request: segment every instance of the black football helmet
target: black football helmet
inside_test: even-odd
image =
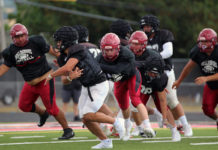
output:
[[[75,28],[77,31],[79,35],[78,43],[79,42],[80,43],[84,42],[88,42],[89,40],[89,32],[87,27],[80,25],[74,25],[73,28]]]
[[[160,21],[156,16],[152,15],[147,15],[143,16],[140,20],[140,27],[142,30],[144,26],[147,25],[152,27],[152,29],[149,33],[145,33],[148,35],[149,38],[150,35],[158,30],[160,25]]]
[[[164,68],[165,64],[163,59],[159,58],[152,58],[148,59],[148,65],[147,65],[145,74],[147,82],[151,82],[153,80],[157,78],[160,78],[161,76],[164,72]],[[154,76],[150,76],[149,73],[153,73],[156,75]]]
[[[73,45],[78,43],[78,38],[79,38],[77,30],[72,27],[68,26],[64,26],[62,27],[57,30],[56,31],[53,36],[53,37],[57,43],[57,41],[61,41],[62,42],[60,48],[60,52],[62,52],[62,53],[69,47]]]
[[[119,19],[115,21],[111,24],[110,28],[110,32],[117,34],[120,38],[124,39],[129,40],[129,38],[127,34],[129,33],[129,37],[130,36],[133,30],[131,26],[127,21],[120,19]]]

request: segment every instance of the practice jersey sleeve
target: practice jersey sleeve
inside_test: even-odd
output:
[[[197,57],[199,49],[198,48],[196,44],[191,50],[189,54],[189,58],[193,60],[194,62],[198,62],[198,57]]]
[[[45,39],[41,36],[31,36],[29,40],[33,41],[35,43],[39,50],[42,54],[48,53],[50,48],[50,45],[46,43]]]
[[[4,60],[4,64],[9,67],[12,67],[14,64],[12,60],[12,55],[11,57],[10,49],[9,48],[5,48],[7,49],[3,50],[2,55]]]
[[[167,42],[173,42],[174,41],[174,37],[172,33],[173,32],[168,31],[170,30],[162,29],[160,33],[160,35],[162,40],[162,44],[163,44]]]

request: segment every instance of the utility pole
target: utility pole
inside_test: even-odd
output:
[[[4,49],[6,48],[6,40],[5,35],[4,20],[4,15],[3,17],[4,13],[4,10],[3,12],[4,6],[4,0],[0,0],[0,24],[1,32],[0,30],[1,34],[1,39],[0,37],[1,43],[1,47],[0,52]]]

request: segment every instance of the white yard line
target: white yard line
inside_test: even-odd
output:
[[[88,137],[74,137],[71,139],[88,139]],[[52,140],[58,140],[58,138],[52,138]]]
[[[207,143],[190,143],[190,145],[196,145],[194,146],[199,145],[214,145],[218,144],[218,142],[209,142]]]
[[[142,141],[142,143],[164,143],[173,142],[175,141],[169,140],[162,140],[160,141]]]
[[[0,146],[13,145],[20,145],[37,144],[45,144],[62,143],[66,143],[83,142],[94,142],[99,141],[99,139],[81,140],[74,140],[77,139],[88,138],[86,137],[76,137],[69,140],[65,141],[55,141],[39,142],[28,142],[12,143],[1,143]],[[131,138],[130,141],[143,140],[148,140],[150,141],[141,141],[144,143],[153,143],[170,142],[174,142],[170,140],[166,140],[167,139],[169,139],[172,137],[160,137],[158,138]],[[185,138],[217,138],[218,136],[195,136],[193,137],[182,137]],[[218,144],[218,142],[213,142],[215,143],[210,142],[212,143],[189,143],[192,145],[203,144],[201,145],[205,144],[209,145],[210,144]],[[150,140],[156,140],[158,139],[165,139],[165,140],[151,141]],[[112,140],[119,140],[119,138],[112,138]]]
[[[32,138],[42,138],[46,136],[17,136],[15,137],[9,137],[12,139],[19,139]]]

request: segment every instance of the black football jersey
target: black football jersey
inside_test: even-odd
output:
[[[70,84],[63,85],[63,89],[66,90],[70,90],[74,88],[79,89],[81,89],[81,84],[79,80],[77,79],[73,80],[72,80]],[[59,66],[61,67],[66,64],[67,60],[67,55],[63,53],[60,53],[62,54],[58,57],[57,61]]]
[[[174,41],[174,37],[172,33],[168,30],[164,29],[160,29],[156,31],[155,34],[154,38],[148,40],[148,43],[146,48],[151,50],[155,50],[159,52],[159,53],[163,51],[163,44],[167,42],[172,42]],[[165,63],[165,70],[171,70],[172,68],[172,62],[171,58],[166,58],[168,59],[164,59]]]
[[[79,44],[85,46],[92,55],[95,59],[99,54],[101,51],[97,46],[91,43],[87,42],[83,43],[81,43]]]
[[[150,82],[143,82],[143,84],[141,86],[141,93],[150,95],[154,93],[152,92],[161,92],[166,88],[168,80],[168,76],[164,73],[162,74],[161,74],[160,78],[157,78],[153,80]]]
[[[160,54],[157,52],[153,50],[146,49],[141,56],[137,56],[135,57],[136,61],[136,65],[139,70],[141,74],[142,80],[142,86],[141,93],[146,94],[151,94],[154,92],[158,91],[163,91],[167,84],[168,80],[168,78],[166,74],[164,73],[160,73],[160,77],[152,80],[153,81],[148,80],[147,76],[148,76],[146,72],[151,65],[155,64],[156,69],[157,68],[161,68],[163,69],[165,64]],[[159,67],[156,67],[157,66]]]
[[[18,47],[13,44],[12,44],[7,48],[3,51],[4,63],[6,66],[11,67],[16,67],[21,73],[25,81],[30,81],[43,75],[48,72],[51,68],[48,64],[47,60],[46,59],[45,53],[49,52],[50,46],[47,44],[42,36],[33,36],[29,38],[29,42],[23,47]]]
[[[196,44],[191,50],[190,53],[190,57],[193,61],[197,63],[200,68],[203,75],[207,76],[212,75],[218,73],[218,45],[216,45],[214,50],[210,56],[209,57],[206,53],[200,52],[200,50]],[[207,82],[208,86],[212,89],[218,89],[218,81],[211,81]]]
[[[124,81],[130,78],[131,77],[136,74],[135,58],[133,53],[126,47],[121,46],[120,50],[119,55],[113,62],[109,62],[105,60],[101,52],[100,54],[97,58],[98,61],[104,73],[105,73],[110,76],[109,78],[114,81]]]
[[[76,66],[81,69],[83,69],[83,73],[81,77],[79,79],[82,85],[86,87],[95,85],[96,84],[100,83],[106,80],[106,77],[97,61],[93,58],[92,54],[87,50],[85,46],[78,44],[77,44],[70,47],[68,55],[68,59],[71,58],[75,58],[79,60],[78,64]]]

